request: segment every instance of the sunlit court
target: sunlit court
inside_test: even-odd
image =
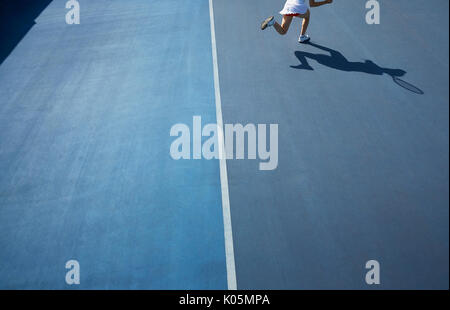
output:
[[[431,290],[449,290],[449,1],[443,0],[103,0],[0,0],[0,290]]]

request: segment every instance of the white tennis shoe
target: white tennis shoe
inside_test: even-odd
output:
[[[298,40],[299,43],[306,43],[310,41],[310,37],[307,35],[300,35],[299,39]]]
[[[274,17],[275,16],[270,16],[270,17],[263,21],[261,25],[261,30],[263,30],[267,28],[268,27],[273,26],[275,22]]]

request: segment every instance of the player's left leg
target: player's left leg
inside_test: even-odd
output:
[[[267,28],[268,27],[273,26],[280,35],[285,35],[288,31],[292,21],[293,17],[294,16],[284,15],[282,21],[281,25],[275,21],[273,16],[270,17],[265,20],[261,25],[261,29],[263,30]]]
[[[293,19],[293,16],[283,15],[282,23],[281,25],[276,22],[274,23],[274,27],[279,34],[281,35],[285,35],[288,31],[290,26]]]

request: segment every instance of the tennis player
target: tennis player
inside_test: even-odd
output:
[[[321,6],[327,4],[331,4],[334,0],[325,0],[321,1],[313,0],[287,0],[282,11],[279,13],[283,16],[281,25],[275,21],[274,16],[268,17],[261,25],[261,29],[263,30],[269,27],[273,26],[277,32],[281,35],[285,35],[287,33],[294,16],[303,19],[301,31],[299,39],[298,38],[299,43],[305,43],[309,41],[310,37],[306,33],[309,24],[310,18],[310,12],[309,8]]]

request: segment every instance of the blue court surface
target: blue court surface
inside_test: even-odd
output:
[[[80,0],[80,24],[66,24],[66,0],[2,0],[0,6],[0,289],[438,289],[449,289],[449,2],[445,0],[380,0],[380,24],[366,24],[366,0],[335,0],[333,4],[311,9],[310,44],[297,43],[301,21],[295,18],[287,35],[279,36],[272,27],[261,32],[259,23],[272,14],[278,21],[285,0]],[[278,163],[274,170],[259,170],[261,159],[195,158],[195,140],[207,141],[194,124],[194,116],[201,116],[201,124],[278,124]],[[191,159],[173,159],[169,150],[177,137],[169,135],[174,124],[187,124],[191,129]],[[380,284],[366,284],[366,261],[375,260],[379,263]],[[70,259],[79,262],[80,284],[66,283]]]

